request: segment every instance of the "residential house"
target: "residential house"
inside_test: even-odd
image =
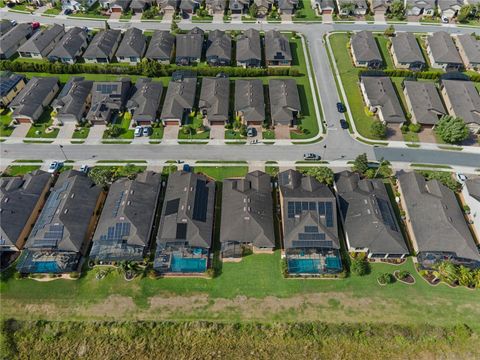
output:
[[[359,16],[366,16],[368,9],[368,5],[366,0],[336,0],[337,4],[338,11],[340,16],[352,16],[350,15]]]
[[[125,33],[116,53],[116,57],[119,62],[123,62],[133,64],[139,63],[145,53],[147,46],[147,42],[146,38],[141,30],[137,28],[131,27]]]
[[[361,179],[359,174],[345,171],[336,175],[335,188],[337,195],[337,200],[343,225],[348,251],[350,252],[367,254],[368,258],[381,259],[403,258],[410,253],[404,239],[388,194],[385,185],[381,179]]]
[[[360,31],[352,35],[350,43],[351,52],[355,66],[360,67],[366,67],[372,69],[377,69],[383,66],[383,60],[377,45],[377,43],[371,31]]]
[[[69,170],[60,174],[35,224],[25,245],[25,249],[17,262],[17,270],[21,273],[68,273],[81,271],[82,257],[87,255],[91,237],[96,223],[97,213],[100,209],[103,201],[102,189],[94,183],[85,173],[73,170]]]
[[[125,78],[118,81],[104,82],[94,82],[92,89],[91,107],[87,114],[86,119],[90,124],[107,124],[113,122],[118,114],[124,110],[131,88],[131,82],[129,78]]]
[[[223,31],[219,30],[214,30],[209,33],[208,37],[206,55],[206,59],[207,63],[211,66],[230,66],[231,62],[231,54],[232,50],[231,41],[231,36]]]
[[[480,177],[473,177],[466,180],[462,188],[462,195],[464,203],[468,206],[468,217],[472,222],[472,227],[478,240],[480,237]]]
[[[127,109],[132,115],[132,120],[135,125],[151,125],[158,121],[159,110],[163,92],[163,84],[160,82],[155,82],[150,78],[139,78],[134,87],[133,95],[127,103]]]
[[[176,65],[189,65],[200,62],[202,56],[204,40],[204,31],[198,28],[194,28],[186,34],[176,34]]]
[[[301,111],[301,104],[297,86],[295,79],[269,79],[269,86],[270,112],[273,127],[274,126],[281,125],[287,125],[292,127],[297,125],[297,119]]]
[[[468,34],[460,34],[462,35],[457,35],[456,40],[457,47],[466,69],[480,71],[480,41],[473,36]]]
[[[180,79],[170,81],[165,98],[161,114],[161,120],[164,125],[181,125],[192,111],[194,107],[197,81],[196,77],[185,77]]]
[[[386,124],[402,124],[406,122],[406,119],[399,100],[397,96],[391,80],[389,77],[379,76],[361,76],[360,86],[365,102],[369,109],[377,115],[380,121]]]
[[[55,46],[65,34],[65,31],[63,26],[56,24],[52,26],[44,29],[37,32],[22,45],[18,48],[18,52],[20,57],[29,58],[47,58],[47,55],[52,51]]]
[[[289,41],[287,37],[278,31],[274,30],[270,30],[265,33],[265,57],[267,66],[291,66],[292,60],[292,55]]]
[[[109,6],[112,13],[123,13],[128,11],[130,6],[131,0],[114,0],[110,2]]]
[[[178,171],[169,175],[169,177],[164,199],[156,243],[156,253],[153,268],[160,273],[201,273],[207,270],[210,249],[212,244],[215,194],[215,182],[203,175],[184,171]]]
[[[230,88],[230,80],[226,77],[203,77],[199,102],[199,109],[204,117],[206,125],[226,125],[229,120],[229,110]]]
[[[112,62],[115,53],[120,43],[121,37],[122,35],[120,30],[109,29],[103,30],[97,33],[86,50],[83,56],[85,62],[90,63],[108,63]]]
[[[79,1],[81,2],[74,0],[61,0],[62,13],[66,11],[65,10],[74,12],[83,11],[84,11],[90,8],[96,1],[91,0],[85,1]]]
[[[173,56],[174,49],[175,43],[175,36],[168,31],[156,30],[151,37],[149,45],[145,55],[146,59],[157,61],[163,64],[169,64]]]
[[[478,134],[480,131],[480,95],[473,82],[460,80],[442,80],[441,87],[441,91],[443,99],[449,114],[463,119],[466,124],[473,133]]]
[[[100,264],[108,264],[129,261],[141,262],[148,253],[154,225],[157,204],[161,186],[161,174],[150,171],[146,171],[137,175],[135,179],[122,178],[116,181],[111,185],[95,232],[93,237],[92,248],[88,259]]]
[[[130,5],[130,9],[133,14],[137,14],[142,13],[150,8],[154,2],[154,0],[132,0],[131,4]]]
[[[387,12],[388,12],[393,1],[394,0],[369,0],[370,10],[373,15],[383,15],[385,16]]]
[[[238,15],[247,13],[249,9],[250,4],[251,0],[230,0],[229,3],[229,8],[232,14],[238,14]]]
[[[16,74],[9,71],[0,71],[0,104],[1,108],[7,108],[10,103],[19,93],[25,86],[27,82],[25,76],[20,74]]]
[[[227,4],[227,0],[206,0],[206,8],[210,16],[217,15],[224,15],[226,8]]]
[[[30,38],[33,33],[33,29],[31,23],[20,23],[14,27],[6,33],[1,35],[0,40],[0,60],[8,59],[16,53],[19,47],[23,44]]]
[[[197,8],[199,7],[200,3],[196,0],[180,0],[179,5],[179,11],[184,14],[188,14],[190,15],[194,14]]]
[[[54,77],[33,77],[20,92],[9,105],[10,108],[13,112],[12,117],[13,123],[34,123],[41,117],[43,113],[50,104],[57,93],[59,88],[58,78]]]
[[[178,5],[178,0],[156,0],[161,14],[164,16],[174,16],[176,12]]]
[[[86,49],[88,45],[88,35],[85,29],[78,27],[73,27],[67,31],[65,35],[49,54],[48,59],[53,62],[58,61],[64,63],[70,64],[74,64],[81,56]]]
[[[0,36],[4,35],[5,34],[14,27],[13,23],[9,20],[7,19],[1,19],[0,22]]]
[[[436,0],[406,0],[406,15],[409,16],[417,16],[415,17],[421,16],[432,17],[435,15],[436,7]]]
[[[335,0],[316,0],[312,2],[312,7],[313,9],[318,8],[319,13],[323,15],[324,14],[333,14],[335,11]]]
[[[417,124],[421,124],[422,126],[431,127],[435,126],[441,116],[445,115],[447,113],[437,89],[434,83],[428,82],[405,80],[403,84],[404,89],[403,90],[408,111],[411,115],[411,122]]]
[[[261,171],[254,171],[249,173],[243,178],[224,180],[222,190],[222,218],[220,230],[221,256],[223,260],[232,260],[241,258],[246,249],[250,249],[254,253],[273,253],[275,246],[274,221],[271,176]]]
[[[49,173],[40,170],[36,170],[23,176],[11,177],[0,177],[0,211],[1,215],[0,220],[0,254],[7,251],[20,251],[23,247],[42,207],[45,201],[53,179]]]
[[[280,14],[290,15],[294,14],[298,6],[299,0],[278,0],[278,10]]]
[[[278,174],[278,183],[280,194],[281,222],[283,237],[283,245],[289,274],[293,276],[312,276],[329,273],[337,273],[342,271],[342,265],[340,253],[340,242],[338,236],[337,207],[335,196],[327,185],[320,183],[313,177],[304,175],[294,170],[288,170]]]
[[[237,66],[241,66],[245,68],[250,67],[260,67],[262,59],[262,54],[260,34],[259,34],[258,30],[253,29],[249,29],[242,34],[237,37],[236,46],[236,56]]]
[[[257,9],[257,18],[263,18],[267,16],[274,2],[274,0],[253,0],[253,3],[256,5]]]
[[[462,68],[463,66],[462,60],[453,40],[451,36],[446,32],[442,31],[438,31],[427,37],[427,52],[432,68],[436,68],[443,69],[447,71],[453,70],[456,71]]]
[[[57,123],[64,124],[81,124],[84,122],[85,116],[91,104],[91,92],[93,85],[93,81],[86,80],[82,77],[77,77],[75,76],[70,78],[66,84],[62,89],[56,99],[53,101],[52,106],[56,114],[55,117]]]
[[[395,37],[391,37],[391,45],[390,49],[395,66],[398,68],[414,70],[422,70],[427,66],[421,49],[414,34],[405,32],[397,32]]]
[[[242,123],[248,126],[251,125],[261,125],[265,120],[265,107],[263,83],[260,79],[237,79],[235,82],[235,106],[234,104],[235,115],[241,119]]]
[[[480,254],[465,219],[454,192],[449,189],[436,179],[427,181],[422,175],[416,172],[400,172],[398,176],[398,181],[402,207],[405,212],[407,228],[414,250],[417,255],[417,262],[421,268],[431,268],[437,263],[448,260],[454,263],[472,267],[480,267]]]
[[[446,20],[448,21],[452,20],[456,16],[463,5],[465,5],[465,1],[463,0],[439,0],[438,3],[438,7],[441,18]]]

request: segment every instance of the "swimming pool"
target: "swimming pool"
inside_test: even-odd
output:
[[[289,273],[296,274],[309,274],[320,273],[320,259],[288,259],[288,269]]]
[[[205,272],[207,267],[207,258],[184,258],[180,256],[176,255],[172,255],[172,260],[170,270],[172,272],[196,273],[201,272]]]
[[[55,261],[40,261],[36,262],[32,262],[31,267],[32,265],[32,269],[31,272],[34,273],[56,273],[61,272],[61,270],[58,265]]]
[[[337,270],[341,270],[342,268],[342,266],[340,258],[336,257],[327,257],[325,263],[326,261],[326,267],[329,269]]]

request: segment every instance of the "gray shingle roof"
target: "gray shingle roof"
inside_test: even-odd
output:
[[[351,46],[356,58],[358,62],[363,62],[378,61],[383,62],[381,55],[374,37],[372,31],[361,31],[352,35],[351,40]]]
[[[52,107],[57,110],[57,116],[61,121],[63,117],[74,118],[78,123],[83,119],[85,104],[90,94],[93,85],[93,81],[87,81],[82,77],[71,77],[52,104]]]
[[[392,45],[393,48],[398,61],[401,63],[421,63],[425,64],[425,60],[419,45],[414,34],[410,33],[401,32],[396,34],[396,36],[391,39]]]
[[[260,35],[258,31],[254,29],[249,29],[242,34],[237,37],[236,48],[236,57],[237,61],[244,62],[253,59],[261,61],[262,57],[261,44],[260,39]]]
[[[299,234],[305,232],[305,227],[314,226],[318,228],[319,232],[325,234],[325,241],[331,241],[331,247],[335,249],[340,249],[340,245],[338,237],[337,221],[336,200],[334,195],[328,186],[319,182],[311,176],[306,176],[294,170],[288,170],[279,174],[278,179],[279,188],[281,193],[282,205],[283,236],[285,249],[288,249],[297,247],[295,243],[299,240]],[[292,213],[292,217],[288,215],[289,203],[301,211]],[[330,218],[331,223],[327,223],[327,211]],[[320,207],[324,211],[318,211]],[[325,210],[328,206],[329,210]]]
[[[31,24],[26,23],[22,23],[17,25],[12,29],[0,37],[0,54],[4,56],[13,49],[19,48],[18,47],[22,41],[32,33],[32,28]]]
[[[434,83],[417,81],[405,81],[404,84],[405,90],[412,107],[412,112],[417,122],[421,124],[434,125],[438,122],[440,116],[446,114],[446,110],[443,104],[437,89]]]
[[[366,76],[362,76],[361,81],[363,84],[368,98],[372,106],[380,107],[385,123],[402,123],[406,121],[406,119],[390,78],[388,77]]]
[[[278,0],[278,8],[281,10],[292,10],[297,7],[299,1],[297,0]]]
[[[87,44],[87,34],[85,30],[81,28],[77,27],[73,27],[67,31],[65,35],[50,53],[48,56],[50,58],[70,58],[74,59],[77,54],[82,48],[86,48]]]
[[[13,26],[10,20],[4,19],[3,18],[0,22],[0,35],[4,35],[6,33],[11,29],[13,28]]]
[[[469,195],[476,199],[479,203],[480,201],[480,177],[476,177],[474,178],[470,178],[465,182],[465,186],[467,190]]]
[[[349,244],[353,248],[367,248],[370,253],[385,254],[408,254],[408,249],[404,240],[387,192],[386,188],[382,180],[376,179],[360,179],[359,174],[345,171],[336,176],[336,188],[338,196],[340,208],[340,212],[344,220],[344,228],[347,235]]]
[[[191,30],[188,34],[180,34],[176,35],[176,57],[179,58],[184,57],[200,59],[202,54],[204,37],[204,33],[202,30],[196,31]]]
[[[220,30],[215,30],[210,32],[208,36],[207,47],[206,55],[207,59],[211,57],[215,57],[220,59],[224,59],[230,61],[231,59],[231,53],[232,49],[231,42],[231,36]]]
[[[457,35],[457,41],[462,47],[464,51],[465,56],[470,63],[474,65],[476,64],[480,64],[480,41],[471,35],[467,34]]]
[[[197,78],[185,78],[180,81],[170,81],[165,98],[161,114],[161,119],[182,119],[186,109],[191,110],[194,106]]]
[[[107,29],[109,30],[103,30],[96,34],[82,57],[90,59],[105,58],[111,59],[112,58],[120,40],[121,36],[121,30]]]
[[[193,11],[199,4],[199,2],[195,0],[180,0],[179,7],[180,10],[189,11]]]
[[[301,105],[297,85],[295,79],[271,79],[269,82],[269,93],[271,114],[271,118],[274,123],[283,123],[288,122],[294,118],[292,112],[301,112]]]
[[[19,237],[39,200],[42,193],[51,180],[50,174],[40,170],[35,171],[27,174],[22,177],[4,177],[0,178],[0,210],[1,214],[0,219],[1,224],[0,241],[0,245],[15,246],[18,239],[23,241]]]
[[[18,49],[19,52],[40,54],[43,58],[47,56],[51,48],[52,43],[55,43],[57,38],[62,37],[65,33],[64,27],[55,23],[53,26],[47,28],[37,32]]]
[[[97,260],[118,261],[124,260],[135,261],[141,261],[149,245],[154,221],[156,206],[161,185],[161,174],[149,171],[139,174],[135,180],[123,178],[116,181],[111,185],[93,239],[93,244],[89,257]]]
[[[110,8],[115,7],[119,7],[123,10],[121,11],[126,11],[129,7],[131,0],[115,0],[110,4]]]
[[[116,55],[118,57],[126,57],[124,58],[135,57],[140,58],[144,55],[147,45],[146,37],[144,36],[142,31],[137,28],[132,27],[128,29],[125,33],[123,38],[117,50]]]
[[[149,78],[140,78],[135,85],[133,95],[127,104],[128,111],[133,111],[133,115],[132,119],[135,121],[149,121],[153,122],[156,121],[159,108],[163,92],[163,84],[160,82],[154,82]]]
[[[212,9],[215,11],[224,11],[226,7],[226,0],[206,0],[206,4],[207,8],[211,8]]]
[[[113,111],[120,111],[125,105],[130,92],[131,84],[130,78],[124,78],[119,81],[105,82],[94,82],[92,89],[92,94],[91,107],[86,117],[87,120],[92,121],[110,121],[111,116]]]
[[[229,113],[229,104],[230,82],[228,78],[220,77],[212,78],[206,77],[202,79],[202,83],[199,102],[199,108],[201,111],[205,110],[209,121],[227,121]]]
[[[193,247],[210,248],[212,243],[215,189],[215,182],[207,179],[204,175],[181,171],[177,171],[170,175],[168,180],[157,237],[157,245],[163,245],[170,243],[184,243],[189,246]],[[186,225],[185,236],[181,236],[177,230],[180,224]]]
[[[260,79],[237,79],[235,82],[235,112],[242,112],[243,116],[246,121],[263,121],[265,118],[265,106],[263,84]]]
[[[230,10],[237,11],[244,10],[245,8],[248,9],[250,4],[250,1],[248,0],[230,0],[229,2],[229,6]]]
[[[438,31],[427,37],[427,42],[430,48],[431,52],[433,58],[436,63],[445,63],[462,64],[461,58],[451,36],[446,32],[442,31]]]
[[[95,185],[86,174],[73,170],[69,170],[60,174],[27,241],[25,248],[32,250],[54,250],[72,252],[78,253],[86,249],[85,244],[87,237],[91,218],[92,218],[99,196],[101,192],[101,188]]]
[[[450,101],[455,115],[462,118],[467,124],[480,124],[480,97],[479,93],[475,87],[473,82],[469,81],[455,80],[442,80],[442,86]]]
[[[133,0],[130,5],[130,9],[134,10],[135,11],[142,11],[148,6],[146,5],[150,5],[155,1],[151,0]]]
[[[178,1],[176,0],[157,0],[157,4],[159,5],[160,9],[164,9],[167,7],[172,7],[176,9],[178,5]]]
[[[147,59],[162,60],[170,60],[175,42],[175,36],[168,31],[156,30],[153,35],[151,39],[145,56]]]
[[[270,175],[258,170],[247,174],[245,178],[237,179],[225,179],[223,183],[222,196],[222,219],[220,233],[220,241],[223,243],[229,242],[250,243],[257,247],[274,248],[275,244],[273,217],[272,194]]]
[[[290,45],[289,41],[286,36],[275,30],[270,30],[265,33],[265,56],[267,61],[284,60],[291,61],[292,57]]]
[[[459,257],[476,260],[480,260],[480,255],[467,225],[454,193],[437,180],[426,181],[423,176],[415,172],[408,172],[399,174],[398,179],[405,202],[402,206],[406,207],[412,229],[415,236],[419,252],[453,252]]]

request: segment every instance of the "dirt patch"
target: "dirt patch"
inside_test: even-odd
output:
[[[103,302],[91,305],[86,308],[78,309],[82,312],[89,314],[93,317],[103,316],[108,317],[117,317],[124,314],[137,310],[137,307],[133,301],[132,297],[128,297],[116,295],[112,295],[103,301]]]

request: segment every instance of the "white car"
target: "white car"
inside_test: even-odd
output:
[[[54,161],[49,165],[48,172],[53,174],[58,172],[63,166],[63,162],[55,161]]]
[[[90,167],[88,165],[84,164],[82,166],[81,164],[80,171],[86,174],[88,174],[89,170],[90,172]]]
[[[456,177],[457,181],[461,183],[462,184],[467,180],[467,176],[461,173],[456,173]]]

